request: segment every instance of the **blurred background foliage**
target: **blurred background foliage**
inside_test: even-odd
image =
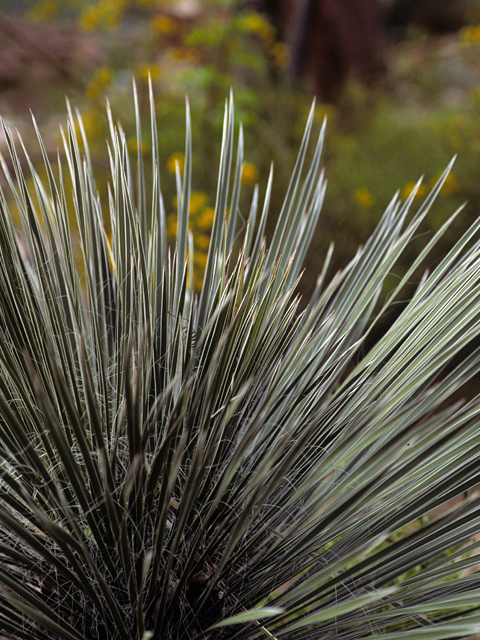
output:
[[[406,200],[420,176],[425,175],[415,199],[420,204],[454,154],[459,156],[422,231],[432,234],[453,210],[468,201],[468,205],[429,258],[431,267],[480,213],[480,0],[119,0],[0,0],[0,114],[20,131],[39,174],[43,174],[41,155],[30,120],[32,109],[52,159],[60,145],[59,120],[65,124],[65,95],[82,114],[101,197],[106,203],[109,167],[105,141],[109,134],[105,106],[107,94],[115,117],[122,120],[132,153],[137,153],[131,78],[136,78],[143,121],[142,155],[147,166],[151,159],[151,141],[148,118],[148,74],[152,78],[156,103],[169,237],[176,237],[175,171],[183,169],[186,94],[192,111],[194,163],[191,220],[195,246],[195,285],[201,286],[214,210],[224,100],[233,87],[237,123],[244,123],[247,164],[243,168],[241,210],[247,212],[255,184],[259,183],[261,203],[272,158],[275,170],[271,217],[279,213],[313,96],[317,127],[327,116],[328,124],[324,161],[329,184],[319,226],[307,260],[306,273],[300,285],[306,300],[311,292],[331,241],[336,242],[331,271],[343,267],[370,235],[396,190]],[[423,236],[403,258],[403,267],[426,241]],[[0,131],[0,152],[7,144]],[[401,262],[391,280],[400,276]]]
[[[200,283],[212,220],[224,99],[233,87],[237,121],[245,126],[247,162],[243,174],[244,191],[241,209],[247,211],[255,183],[259,183],[262,198],[272,157],[275,168],[272,218],[280,208],[312,98],[315,94],[317,124],[326,116],[329,124],[324,159],[329,185],[321,220],[308,261],[302,291],[310,293],[330,242],[336,242],[332,270],[344,265],[370,233],[396,190],[406,199],[421,174],[425,180],[416,197],[420,203],[453,155],[459,157],[424,230],[427,234],[438,228],[448,213],[468,200],[468,207],[436,250],[435,261],[480,211],[478,160],[480,156],[480,4],[479,0],[299,0],[3,0],[0,21],[0,113],[21,131],[29,149],[35,149],[29,111],[33,110],[53,157],[59,144],[58,119],[64,120],[65,94],[82,114],[102,197],[107,194],[108,164],[105,142],[109,132],[104,103],[108,94],[114,117],[122,120],[132,152],[138,149],[133,127],[132,75],[136,78],[144,121],[142,148],[145,164],[150,161],[151,143],[148,122],[148,73],[152,76],[161,135],[159,149],[164,160],[163,181],[171,238],[175,231],[175,167],[182,169],[186,94],[192,109],[194,158],[191,221],[196,247],[197,287]],[[42,172],[39,152],[31,158]]]

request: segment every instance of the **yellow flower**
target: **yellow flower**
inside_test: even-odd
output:
[[[200,267],[200,269],[204,270],[206,266],[207,262],[207,254],[199,252],[196,252],[194,256],[194,262],[195,266]]]
[[[215,213],[215,209],[212,207],[206,207],[200,215],[195,222],[197,227],[201,230],[210,230],[212,226],[214,218]]]
[[[448,197],[452,195],[458,191],[460,187],[460,184],[457,178],[451,173],[449,173],[444,182],[439,192],[440,195],[444,197]],[[434,187],[438,180],[438,176],[437,178],[433,178],[430,182],[431,186]]]
[[[197,234],[194,236],[194,240],[196,247],[202,250],[206,250],[209,248],[210,242],[210,238],[202,234]]]
[[[453,194],[457,192],[460,188],[460,184],[458,180],[454,174],[450,173],[447,177],[440,191],[440,194],[445,197],[448,197]]]
[[[375,200],[371,192],[365,187],[363,187],[358,189],[355,193],[355,199],[359,205],[365,208],[368,208],[372,206]]]
[[[207,203],[207,195],[204,193],[199,191],[195,191],[191,193],[189,211],[192,215],[196,213]]]
[[[86,134],[93,138],[101,135],[102,127],[103,109],[101,113],[93,106],[84,110],[81,115],[82,124]],[[75,127],[79,136],[80,134],[80,127],[76,122]]]
[[[136,136],[133,136],[128,139],[127,145],[128,143],[128,148],[134,153],[138,153],[138,147],[137,140]],[[141,145],[142,147],[141,152],[142,150],[142,155],[144,155],[149,151],[149,147],[146,143],[142,141]]]
[[[107,15],[106,15],[104,19],[104,26],[105,26],[107,30],[113,31],[114,30],[120,25],[121,21],[121,15],[119,15],[115,13],[111,13]]]
[[[475,26],[469,26],[464,28],[460,30],[459,35],[460,42],[465,45],[480,45],[480,24]]]
[[[58,1],[54,0],[38,0],[32,8],[28,13],[29,18],[33,21],[36,22],[44,20],[51,20],[57,17],[59,9],[59,5]]]
[[[290,62],[290,52],[289,48],[287,44],[282,42],[276,42],[270,49],[270,54],[273,68],[277,71],[281,72],[286,70]]]
[[[126,4],[126,0],[99,0],[96,4],[88,6],[82,13],[80,20],[80,28],[84,30],[93,30],[99,28],[103,28],[109,30],[116,28],[120,23],[123,17]]]
[[[406,201],[410,196],[416,187],[416,183],[410,182],[404,188],[402,192],[402,196]],[[426,187],[422,184],[420,184],[417,191],[415,195],[415,199],[417,199],[425,196],[426,192]]]
[[[93,77],[90,81],[87,87],[86,92],[87,98],[92,101],[98,99],[103,89],[107,88],[112,83],[113,79],[113,74],[111,69],[107,67],[100,67],[95,73]]]
[[[264,27],[264,20],[258,13],[252,12],[246,15],[244,21],[245,26],[249,31],[254,32],[260,32]]]
[[[268,21],[259,14],[254,12],[249,12],[244,18],[243,24],[245,29],[251,33],[259,35],[266,44],[270,45],[274,42],[275,36],[275,29]]]
[[[242,169],[241,180],[241,184],[251,184],[256,182],[258,178],[259,173],[257,168],[251,163],[245,162]]]
[[[184,170],[185,158],[184,154],[180,152],[176,152],[169,157],[167,161],[167,169],[169,173],[174,174],[176,173],[176,168],[178,162],[179,169],[182,174]]]
[[[200,276],[196,274],[194,274],[194,289],[197,291],[201,291],[203,283],[203,276]]]
[[[82,12],[79,23],[80,29],[86,31],[91,31],[95,29],[99,24],[100,20],[100,16],[96,6],[89,6]]]
[[[175,237],[177,233],[177,215],[175,214],[171,214],[167,216],[167,227],[166,232],[167,230],[167,236],[171,238]]]
[[[161,70],[159,66],[154,64],[148,65],[150,64],[141,64],[136,67],[136,71],[135,76],[140,79],[148,83],[149,75],[153,81],[157,80],[161,75]]]
[[[152,20],[150,24],[153,29],[158,32],[162,34],[169,35],[175,35],[178,33],[179,27],[178,23],[174,19],[167,15],[156,15]]]
[[[188,64],[198,64],[201,60],[201,56],[198,50],[191,48],[173,47],[170,49],[170,53],[174,60],[180,62],[184,62]]]

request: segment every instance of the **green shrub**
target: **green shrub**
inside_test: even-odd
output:
[[[55,176],[43,147],[48,183],[42,182],[24,153],[31,179],[29,183],[8,127],[3,127],[12,158],[2,164],[23,224],[17,232],[2,193],[0,224],[0,628],[4,638],[47,640],[238,638],[308,639],[385,637],[441,640],[480,632],[478,560],[473,539],[480,525],[480,502],[475,493],[441,516],[424,519],[432,510],[480,482],[479,398],[451,405],[449,398],[480,369],[480,350],[470,346],[480,332],[480,248],[477,221],[431,274],[422,279],[407,309],[368,354],[363,349],[366,337],[454,218],[450,218],[425,247],[379,311],[374,311],[384,280],[422,222],[448,174],[448,169],[408,222],[415,188],[406,202],[394,199],[368,242],[345,269],[326,283],[329,254],[308,307],[300,313],[296,286],[320,210],[325,187],[320,165],[323,128],[307,169],[304,165],[313,119],[312,112],[270,246],[263,239],[271,186],[261,196],[256,189],[248,217],[238,207],[243,155],[241,131],[235,155],[232,101],[225,114],[214,222],[201,294],[194,294],[194,245],[188,226],[192,155],[188,108],[184,169],[177,171],[178,224],[175,249],[167,245],[154,108],[151,117],[153,189],[146,194],[139,118],[136,168],[130,163],[128,139],[111,118],[110,233],[106,231],[85,139],[79,138],[72,113],[65,133],[63,169]],[[69,220],[72,209],[78,221],[83,264],[77,271]],[[459,352],[465,355],[454,368],[447,365]]]

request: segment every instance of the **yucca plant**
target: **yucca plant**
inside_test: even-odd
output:
[[[109,153],[112,176],[108,203],[100,203],[80,117],[70,111],[62,161],[54,171],[39,134],[47,178],[43,183],[24,149],[20,155],[7,125],[3,126],[11,158],[2,165],[11,194],[0,199],[0,637],[18,640],[311,639],[404,638],[438,640],[480,633],[480,577],[474,537],[480,526],[480,498],[470,489],[480,482],[480,398],[454,404],[448,399],[480,370],[480,348],[471,346],[480,333],[480,220],[473,225],[431,274],[423,276],[407,308],[369,352],[364,344],[376,321],[394,302],[453,218],[435,235],[386,299],[379,297],[385,279],[427,213],[448,173],[448,168],[419,211],[409,216],[415,193],[404,203],[395,196],[370,240],[343,271],[326,284],[329,254],[309,304],[302,311],[295,291],[326,187],[320,167],[323,127],[305,170],[313,116],[309,120],[290,184],[270,243],[263,238],[272,184],[271,174],[261,206],[255,189],[248,217],[238,211],[243,152],[241,129],[235,154],[232,100],[226,107],[214,222],[202,293],[193,290],[193,244],[188,228],[192,157],[188,104],[184,173],[177,172],[178,228],[175,247],[167,247],[154,104],[151,97],[152,191],[147,194],[141,151],[132,170],[125,134],[112,120]],[[84,264],[76,266],[69,220],[75,211]],[[416,527],[435,508],[468,491],[465,500]],[[22,229],[15,230],[7,202],[20,213]],[[143,138],[137,109],[138,150]]]

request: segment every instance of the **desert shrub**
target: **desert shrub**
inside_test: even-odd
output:
[[[106,230],[82,124],[71,113],[64,137],[64,155],[55,174],[45,152],[46,181],[41,180],[25,153],[22,160],[9,128],[3,125],[11,160],[2,164],[23,225],[15,230],[4,193],[0,202],[0,626],[4,639],[75,640],[173,638],[435,638],[457,638],[480,632],[476,536],[480,520],[480,500],[472,489],[479,483],[479,398],[452,404],[450,398],[480,369],[479,348],[468,348],[479,333],[480,221],[476,221],[432,273],[425,275],[405,311],[372,350],[364,352],[365,339],[455,217],[451,216],[421,251],[379,310],[374,311],[386,277],[419,228],[447,179],[449,167],[415,213],[410,214],[420,182],[405,201],[394,198],[367,243],[329,283],[326,278],[329,253],[308,307],[300,312],[297,285],[324,196],[325,185],[320,163],[323,127],[305,167],[313,119],[312,111],[271,242],[263,239],[273,180],[261,194],[256,188],[248,214],[239,208],[244,138],[240,130],[236,150],[233,102],[226,109],[212,232],[201,293],[194,293],[194,242],[188,230],[192,163],[190,116],[188,110],[183,172],[176,171],[178,217],[175,245],[167,243],[167,213],[162,197],[158,135],[151,97],[152,189],[146,192],[138,104],[136,162],[124,131],[111,114],[109,223]],[[83,265],[77,272],[70,226],[71,210],[78,220]],[[467,492],[469,497],[433,517],[433,509]],[[458,353],[465,354],[454,369],[445,368]]]

